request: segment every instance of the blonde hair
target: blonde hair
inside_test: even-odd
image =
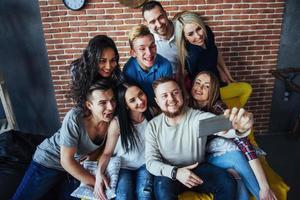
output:
[[[207,31],[204,23],[200,16],[196,13],[188,11],[184,11],[184,12],[179,13],[174,16],[175,26],[175,34],[177,50],[178,57],[179,63],[178,71],[177,72],[179,76],[177,77],[183,77],[185,66],[185,62],[187,54],[186,45],[187,45],[187,41],[184,35],[184,26],[187,24],[192,24],[190,23],[196,24],[201,27],[204,33],[205,39],[207,36]]]
[[[135,39],[140,37],[150,35],[154,38],[153,34],[152,34],[147,26],[140,24],[141,25],[137,25],[133,27],[130,31],[128,36],[129,38],[129,43],[132,50],[133,48],[133,43]]]

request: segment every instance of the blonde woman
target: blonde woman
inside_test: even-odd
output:
[[[175,15],[175,28],[176,42],[180,66],[178,70],[179,77],[185,77],[186,73],[190,81],[194,81],[196,75],[202,71],[209,71],[216,75],[220,82],[221,88],[221,98],[231,107],[242,107],[247,101],[252,91],[252,87],[248,83],[240,82],[235,82],[230,73],[222,57],[219,53],[215,43],[214,35],[209,26],[205,25],[200,16],[192,12],[186,11]],[[189,90],[191,84],[186,88]]]

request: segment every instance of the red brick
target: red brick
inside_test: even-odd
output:
[[[61,31],[64,32],[78,32],[79,30],[79,28],[77,27],[65,27],[67,28],[62,28]]]
[[[70,38],[72,39],[67,38],[65,40],[64,38],[64,43],[73,43],[71,44],[76,43],[82,42],[81,41],[81,40],[77,38]]]
[[[105,13],[110,14],[119,14],[123,13],[123,9],[107,9],[106,8]]]
[[[234,4],[233,7],[235,9],[240,9],[241,8],[246,9],[250,7],[250,5],[248,4]]]
[[[205,14],[208,15],[223,15],[223,10],[209,10],[205,11]]]
[[[115,19],[119,21],[124,21],[124,19],[129,19],[133,17],[133,15],[131,14],[122,14],[118,15],[115,15]]]
[[[95,5],[95,8],[99,9],[110,8],[114,7],[114,4],[110,4],[103,3]]]
[[[60,20],[60,18],[58,17],[45,17],[41,20],[44,20],[42,21],[46,23],[49,22],[59,22]]]
[[[91,14],[95,15],[99,14],[103,14],[106,12],[104,10],[100,9],[96,9],[94,10],[88,10],[87,9],[86,14]]]
[[[97,27],[81,27],[80,30],[83,31],[89,31],[87,32],[92,31],[97,31]]]
[[[231,20],[232,18],[233,17],[228,15],[225,15],[221,16],[215,16],[214,19],[217,20]]]
[[[43,31],[46,33],[57,33],[61,32],[61,29],[58,29],[50,28]]]
[[[254,126],[258,128],[257,134],[265,132],[268,127],[270,111],[270,106],[274,84],[274,79],[267,70],[276,68],[282,23],[284,4],[284,0],[261,0],[257,1],[249,0],[183,0],[175,1],[167,0],[162,2],[171,17],[175,15],[178,11],[189,10],[199,13],[206,23],[211,27],[215,34],[216,43],[226,62],[234,78],[239,81],[246,81],[252,84],[254,91],[246,107],[248,109],[255,114],[256,121]],[[74,105],[67,95],[69,88],[70,77],[69,64],[81,55],[82,51],[86,46],[91,37],[98,34],[107,34],[114,39],[118,47],[120,56],[120,64],[122,67],[130,56],[127,35],[132,26],[143,22],[140,9],[134,9],[126,7],[120,4],[115,0],[91,0],[84,9],[77,11],[67,10],[60,0],[39,0],[42,22],[44,30],[48,55],[56,96],[58,109],[62,120],[67,111]]]
[[[77,16],[78,20],[88,21],[89,20],[96,20],[96,16],[78,16],[78,18]]]
[[[63,16],[67,14],[67,11],[53,11],[49,13],[51,17],[52,16]]]
[[[242,10],[239,10],[235,9],[233,10],[224,10],[224,15],[237,15],[242,13]]]
[[[223,0],[209,0],[205,2],[208,4],[214,4],[223,3]]]

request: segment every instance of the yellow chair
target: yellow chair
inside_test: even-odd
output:
[[[233,82],[235,83],[230,83],[226,86],[220,88],[220,93],[222,101],[230,108],[234,107],[238,107],[239,108],[244,106],[247,102],[252,92],[252,88],[250,84],[245,82]]]
[[[287,194],[290,188],[289,187],[284,181],[269,165],[264,156],[260,156],[259,158],[263,169],[264,171],[270,187],[275,194],[278,200],[287,200]],[[203,194],[198,194],[193,192],[187,191],[189,192],[185,192],[180,195],[179,196],[179,200],[213,200],[213,195]],[[253,130],[249,136],[248,136],[251,143],[255,148],[260,148],[255,140]],[[252,196],[251,195],[251,200],[255,200],[256,199]]]
[[[243,107],[246,103],[252,92],[252,88],[250,84],[241,82],[237,83],[231,83],[227,86],[221,88],[220,91],[222,100],[224,101],[229,108],[236,107]],[[287,193],[290,188],[283,180],[269,165],[264,156],[259,157],[263,169],[266,175],[270,187],[275,194],[278,200],[287,200]],[[183,193],[179,196],[179,200],[213,200],[213,194],[199,194],[192,192],[188,191]],[[257,148],[259,147],[255,140],[253,132],[248,136],[252,145]],[[252,195],[250,200],[256,200]]]
[[[264,156],[260,156],[259,158],[263,169],[266,175],[270,187],[275,194],[278,200],[287,200],[287,194],[290,188],[289,187],[284,181],[269,165]],[[202,194],[198,194],[193,192],[188,191],[179,195],[179,200],[213,200],[213,195]],[[258,147],[258,145],[255,140],[253,132],[248,136],[251,142],[254,146],[254,147]],[[251,200],[255,200],[256,199],[252,196],[251,195]]]
[[[179,195],[178,199],[181,200],[213,200],[213,195],[211,194],[200,194],[188,191],[189,192],[185,192]]]

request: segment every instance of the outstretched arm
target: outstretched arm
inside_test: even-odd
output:
[[[260,190],[260,200],[276,200],[276,198],[273,192],[270,188],[264,172],[262,167],[260,161],[257,156],[254,148],[247,137],[243,137],[245,138],[234,138],[233,140],[246,157],[253,172],[259,184]]]
[[[270,188],[264,172],[260,162],[259,159],[254,159],[250,161],[249,160],[249,164],[252,169],[259,184],[260,190],[260,200],[277,200],[276,196]]]
[[[74,177],[80,181],[91,186],[94,186],[95,182],[95,177],[82,167],[79,162],[77,162],[74,158],[75,153],[77,152],[77,148],[75,147],[71,147],[61,146],[61,157],[60,155],[61,160],[61,164],[64,169]]]
[[[224,115],[227,116],[232,123],[233,128],[239,132],[239,133],[243,133],[247,132],[252,128],[253,124],[253,117],[252,113],[246,112],[244,108],[238,109],[234,107],[235,108],[225,110]]]
[[[108,181],[106,176],[105,175],[105,171],[109,162],[110,159],[113,153],[120,134],[119,125],[118,127],[118,122],[115,118],[110,124],[108,131],[107,139],[106,143],[105,148],[100,158],[96,174],[96,180],[94,190],[94,195],[102,200],[105,200],[106,198],[104,191],[104,186],[109,189],[109,181]]]
[[[224,114],[226,118],[227,117],[228,117],[232,124],[232,126],[233,128],[226,131],[222,131],[216,134],[216,135],[227,138],[235,138],[239,137],[240,138],[248,136],[250,134],[252,126],[253,126],[253,118],[251,113],[245,111],[243,108],[239,109],[235,108],[225,110]]]

